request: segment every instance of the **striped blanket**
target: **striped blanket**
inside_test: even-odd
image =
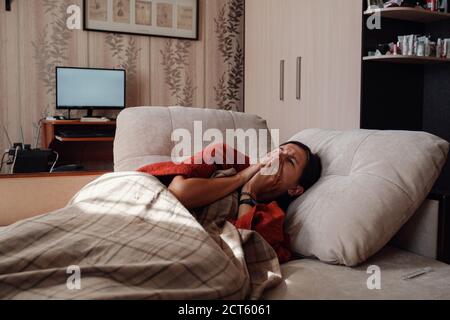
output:
[[[233,299],[259,299],[265,289],[277,285],[281,280],[281,272],[275,252],[260,235],[252,231],[239,230],[225,220],[237,211],[237,196],[232,194],[196,213],[191,213],[154,177],[144,173],[132,172],[123,172],[104,175],[86,186],[63,209],[19,222],[0,229],[0,298],[5,299]]]

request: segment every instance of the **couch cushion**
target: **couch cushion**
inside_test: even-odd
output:
[[[257,116],[238,112],[210,109],[179,107],[137,107],[124,109],[117,118],[117,129],[114,144],[114,171],[121,171],[136,170],[144,165],[171,160],[171,152],[176,143],[170,140],[174,129],[186,129],[191,133],[192,145],[194,144],[194,121],[201,121],[203,134],[207,129],[217,129],[226,137],[226,129],[244,129],[268,130],[266,121]],[[240,146],[235,138],[235,148],[246,154],[251,153],[248,144]],[[207,141],[199,141],[202,145],[200,149],[205,147],[211,142]],[[271,142],[270,135],[267,135],[267,143]]]
[[[314,256],[325,262],[353,266],[364,261],[383,247],[420,206],[431,189],[445,162],[449,147],[447,142],[433,135],[422,132],[360,130],[338,131],[310,129],[301,132],[290,139],[303,142],[311,147],[322,159],[323,171],[321,179],[302,196],[292,203],[287,212],[286,228],[292,240],[292,249],[303,256]]]
[[[365,263],[355,268],[327,264],[314,259],[305,259],[292,261],[282,266],[283,282],[272,290],[267,291],[264,295],[263,299],[401,299],[450,299],[450,265],[431,259],[423,257],[392,247],[386,247]],[[374,265],[380,268],[381,289],[368,289],[367,282],[368,278],[373,275],[373,271],[367,273],[368,267]],[[427,267],[431,267],[431,272],[410,280],[402,280],[403,276]]]

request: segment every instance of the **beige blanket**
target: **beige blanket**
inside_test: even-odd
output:
[[[237,211],[236,194],[231,195],[206,208],[197,215],[190,214],[155,177],[135,172],[106,174],[83,188],[66,207],[57,211],[22,221],[0,229],[0,298],[7,299],[234,299],[259,298],[265,289],[281,282],[281,273],[275,252],[259,234],[251,231],[238,230],[225,219]]]

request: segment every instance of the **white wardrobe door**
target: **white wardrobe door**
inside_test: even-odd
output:
[[[269,128],[273,129],[277,129],[283,126],[284,119],[280,116],[280,110],[282,102],[280,95],[282,90],[280,80],[280,63],[284,58],[282,52],[282,42],[280,35],[282,26],[279,22],[283,20],[280,2],[286,1],[265,0],[246,0],[246,16],[245,29],[246,27],[245,47],[245,112],[258,115],[267,120]]]
[[[283,124],[282,134],[283,140],[287,140],[300,131],[307,128],[308,124],[307,113],[308,115],[308,107],[305,92],[305,71],[306,55],[308,51],[308,41],[313,40],[308,37],[312,33],[311,26],[308,22],[308,15],[312,12],[309,4],[310,0],[281,0],[282,5],[283,19],[279,22],[283,29],[281,34],[283,55],[286,60],[286,98],[280,110],[280,114],[283,119]]]
[[[246,0],[245,112],[259,115],[268,121],[269,128],[280,129],[280,140],[285,141],[297,132],[307,128],[317,128],[342,129],[359,128],[360,115],[361,43],[362,4],[361,0]],[[283,100],[280,99],[280,63],[284,60],[284,81]]]
[[[361,62],[362,2],[358,0],[342,0],[338,1],[320,0],[301,0],[307,2],[308,13],[305,19],[310,28],[304,39],[307,48],[303,62],[303,92],[304,102],[307,106],[305,115],[307,128],[339,129],[354,129],[360,127]]]

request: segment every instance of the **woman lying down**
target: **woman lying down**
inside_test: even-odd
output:
[[[178,300],[201,299],[260,299],[265,290],[280,283],[282,277],[278,263],[290,260],[289,240],[284,233],[284,209],[291,200],[299,196],[319,179],[321,168],[320,159],[305,146],[295,142],[289,142],[267,156],[260,164],[250,165],[247,156],[243,162],[222,165],[209,160],[225,158],[231,152],[236,160],[241,160],[237,151],[223,145],[213,146],[180,164],[168,162],[149,165],[140,169],[159,178],[180,201],[175,201],[166,188],[153,178],[140,173],[118,172],[104,175],[86,186],[62,209],[18,222],[0,229],[0,299],[174,299]],[[265,175],[267,168],[278,169],[271,175]],[[192,211],[191,216],[179,202]],[[279,166],[271,166],[279,158]]]
[[[195,209],[209,205],[223,198],[233,192],[238,190],[239,207],[236,219],[228,219],[238,228],[256,230],[273,247],[281,263],[286,262],[291,258],[290,241],[283,228],[285,215],[284,211],[293,200],[301,195],[317,181],[321,174],[321,161],[318,155],[312,153],[309,147],[297,141],[286,142],[262,159],[258,164],[250,165],[248,157],[224,144],[213,145],[208,147],[198,154],[180,164],[175,164],[171,162],[158,163],[143,167],[139,171],[151,174],[159,178],[168,188],[171,193],[188,209]],[[218,170],[225,170],[234,168],[237,174],[218,178],[211,178],[212,174]],[[245,164],[237,164],[236,160],[245,158]],[[234,162],[227,161],[232,153]],[[211,156],[215,159],[223,159],[215,162],[211,160]],[[200,161],[196,161],[196,157],[201,157]]]

